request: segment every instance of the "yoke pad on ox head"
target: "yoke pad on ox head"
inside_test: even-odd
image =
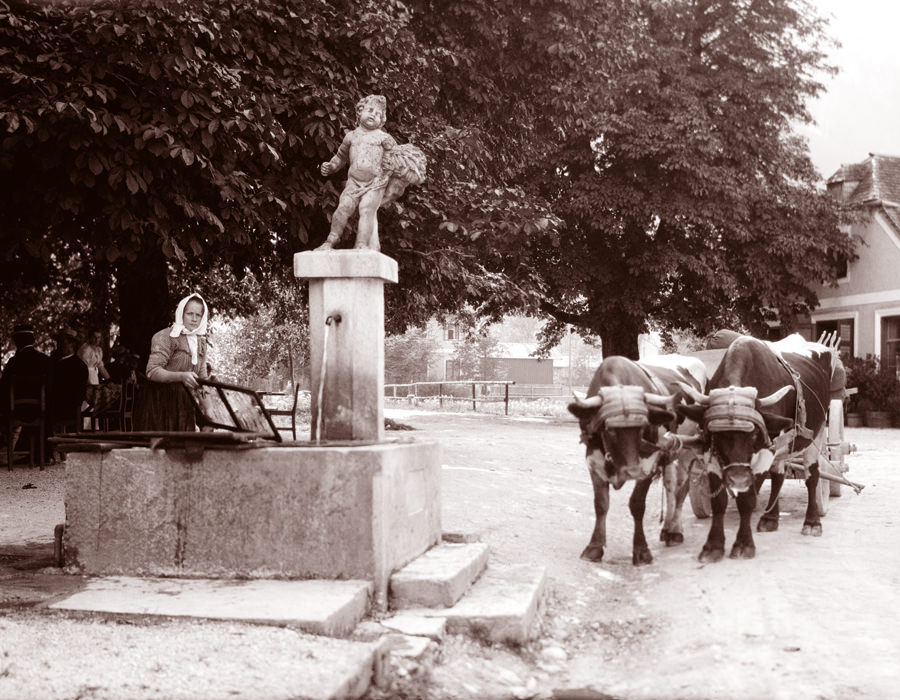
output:
[[[618,428],[641,427],[649,423],[648,415],[649,411],[642,387],[629,385],[619,385],[607,387],[601,387],[599,392],[603,400],[600,410],[600,422],[607,428]]]
[[[728,431],[751,432],[758,428],[766,435],[768,435],[764,421],[756,406],[758,390],[754,387],[730,387],[715,389],[709,392],[709,404],[704,417],[705,429],[711,432],[721,432]]]

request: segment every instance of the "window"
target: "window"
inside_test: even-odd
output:
[[[813,339],[818,340],[821,335],[826,332],[830,333],[834,332],[838,333],[840,340],[839,353],[842,359],[846,360],[848,358],[854,356],[853,337],[854,339],[854,321],[851,317],[847,319],[839,319],[815,321],[813,328]]]
[[[458,326],[445,326],[444,328],[446,340],[456,340],[460,338],[460,334]]]
[[[890,316],[881,318],[881,346],[880,350],[882,366],[895,372],[900,371],[900,316]]]
[[[460,361],[449,359],[445,361],[445,375],[444,379],[450,381],[456,381],[460,379]]]

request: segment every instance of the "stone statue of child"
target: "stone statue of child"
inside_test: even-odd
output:
[[[339,170],[349,162],[348,178],[332,218],[331,228],[327,240],[315,250],[329,250],[338,242],[350,217],[358,208],[359,220],[354,248],[380,250],[376,215],[379,207],[400,197],[408,184],[421,184],[425,178],[426,159],[421,150],[410,144],[400,145],[382,128],[386,120],[386,98],[380,95],[368,95],[360,100],[356,107],[358,126],[346,134],[335,156],[320,166],[321,175],[327,176]]]

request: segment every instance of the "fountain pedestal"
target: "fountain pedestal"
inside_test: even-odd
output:
[[[382,440],[383,436],[384,352],[384,282],[397,283],[397,262],[375,250],[328,250],[297,253],[294,257],[294,273],[296,277],[309,280],[310,367],[311,387],[311,440]],[[323,405],[319,407],[319,391],[324,363]],[[317,426],[321,423],[322,436],[317,435]]]

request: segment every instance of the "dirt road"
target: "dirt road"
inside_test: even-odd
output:
[[[832,498],[820,538],[800,536],[807,493],[800,480],[787,480],[781,500],[781,526],[776,533],[755,533],[757,556],[752,560],[730,560],[702,565],[696,559],[708,532],[709,520],[698,520],[685,504],[685,544],[667,549],[658,539],[661,494],[658,483],[650,490],[645,524],[655,562],[638,568],[631,564],[631,520],[626,507],[631,485],[612,495],[607,553],[601,565],[578,559],[594,525],[590,487],[575,424],[567,421],[388,411],[391,416],[418,429],[417,437],[436,438],[443,444],[443,526],[446,531],[477,532],[492,548],[493,561],[544,564],[551,584],[541,640],[517,654],[495,648],[474,653],[467,643],[445,644],[441,663],[433,670],[434,697],[584,697],[702,699],[900,698],[900,486],[900,430],[850,429],[846,435],[859,449],[848,458],[851,479],[867,485],[859,496],[844,486],[841,498]],[[732,502],[726,520],[726,552],[737,530],[737,513]]]
[[[531,698],[629,700],[839,700],[900,698],[900,507],[900,430],[851,429],[846,432],[859,451],[849,457],[850,478],[867,486],[859,496],[844,488],[842,497],[831,500],[820,539],[800,536],[806,493],[800,481],[787,480],[781,502],[781,530],[756,534],[757,558],[702,565],[696,561],[710,524],[685,510],[685,544],[667,549],[657,538],[661,496],[658,483],[650,489],[645,525],[655,562],[638,569],[631,564],[631,520],[626,507],[631,485],[612,494],[607,552],[601,565],[578,559],[593,527],[591,489],[574,421],[553,419],[504,418],[472,413],[446,414],[388,410],[386,415],[418,429],[409,435],[442,443],[443,529],[477,534],[492,547],[492,562],[545,565],[550,583],[540,639],[520,649],[484,645],[463,637],[446,637],[429,671],[384,692],[373,688],[371,698]],[[35,542],[52,553],[52,527],[64,519],[62,469],[58,466],[44,472],[0,469],[0,543],[5,553]],[[210,649],[197,648],[194,668],[229,668],[240,661],[229,698],[273,698],[264,682],[273,650],[283,645],[284,630],[255,628],[242,650],[223,655],[215,623],[168,623],[162,630],[173,638],[206,640]],[[131,679],[118,677],[90,673],[90,689],[60,677],[57,697],[119,698]],[[60,621],[16,606],[15,593],[0,587],[0,600],[9,605],[5,622],[46,628],[47,640],[57,635]],[[86,664],[100,647],[132,627],[80,622]],[[22,654],[7,631],[0,633],[0,662],[15,660]],[[156,680],[133,698],[166,698],[156,687],[173,687]],[[737,515],[732,503],[726,518],[727,548],[734,539]],[[152,655],[152,639],[140,635],[130,642]],[[192,686],[184,697],[204,698],[204,689]],[[251,671],[259,676],[249,689],[241,685]],[[113,648],[104,652],[111,668],[118,652]],[[0,693],[1,697],[28,700],[34,696]],[[22,488],[33,480],[38,488]]]

